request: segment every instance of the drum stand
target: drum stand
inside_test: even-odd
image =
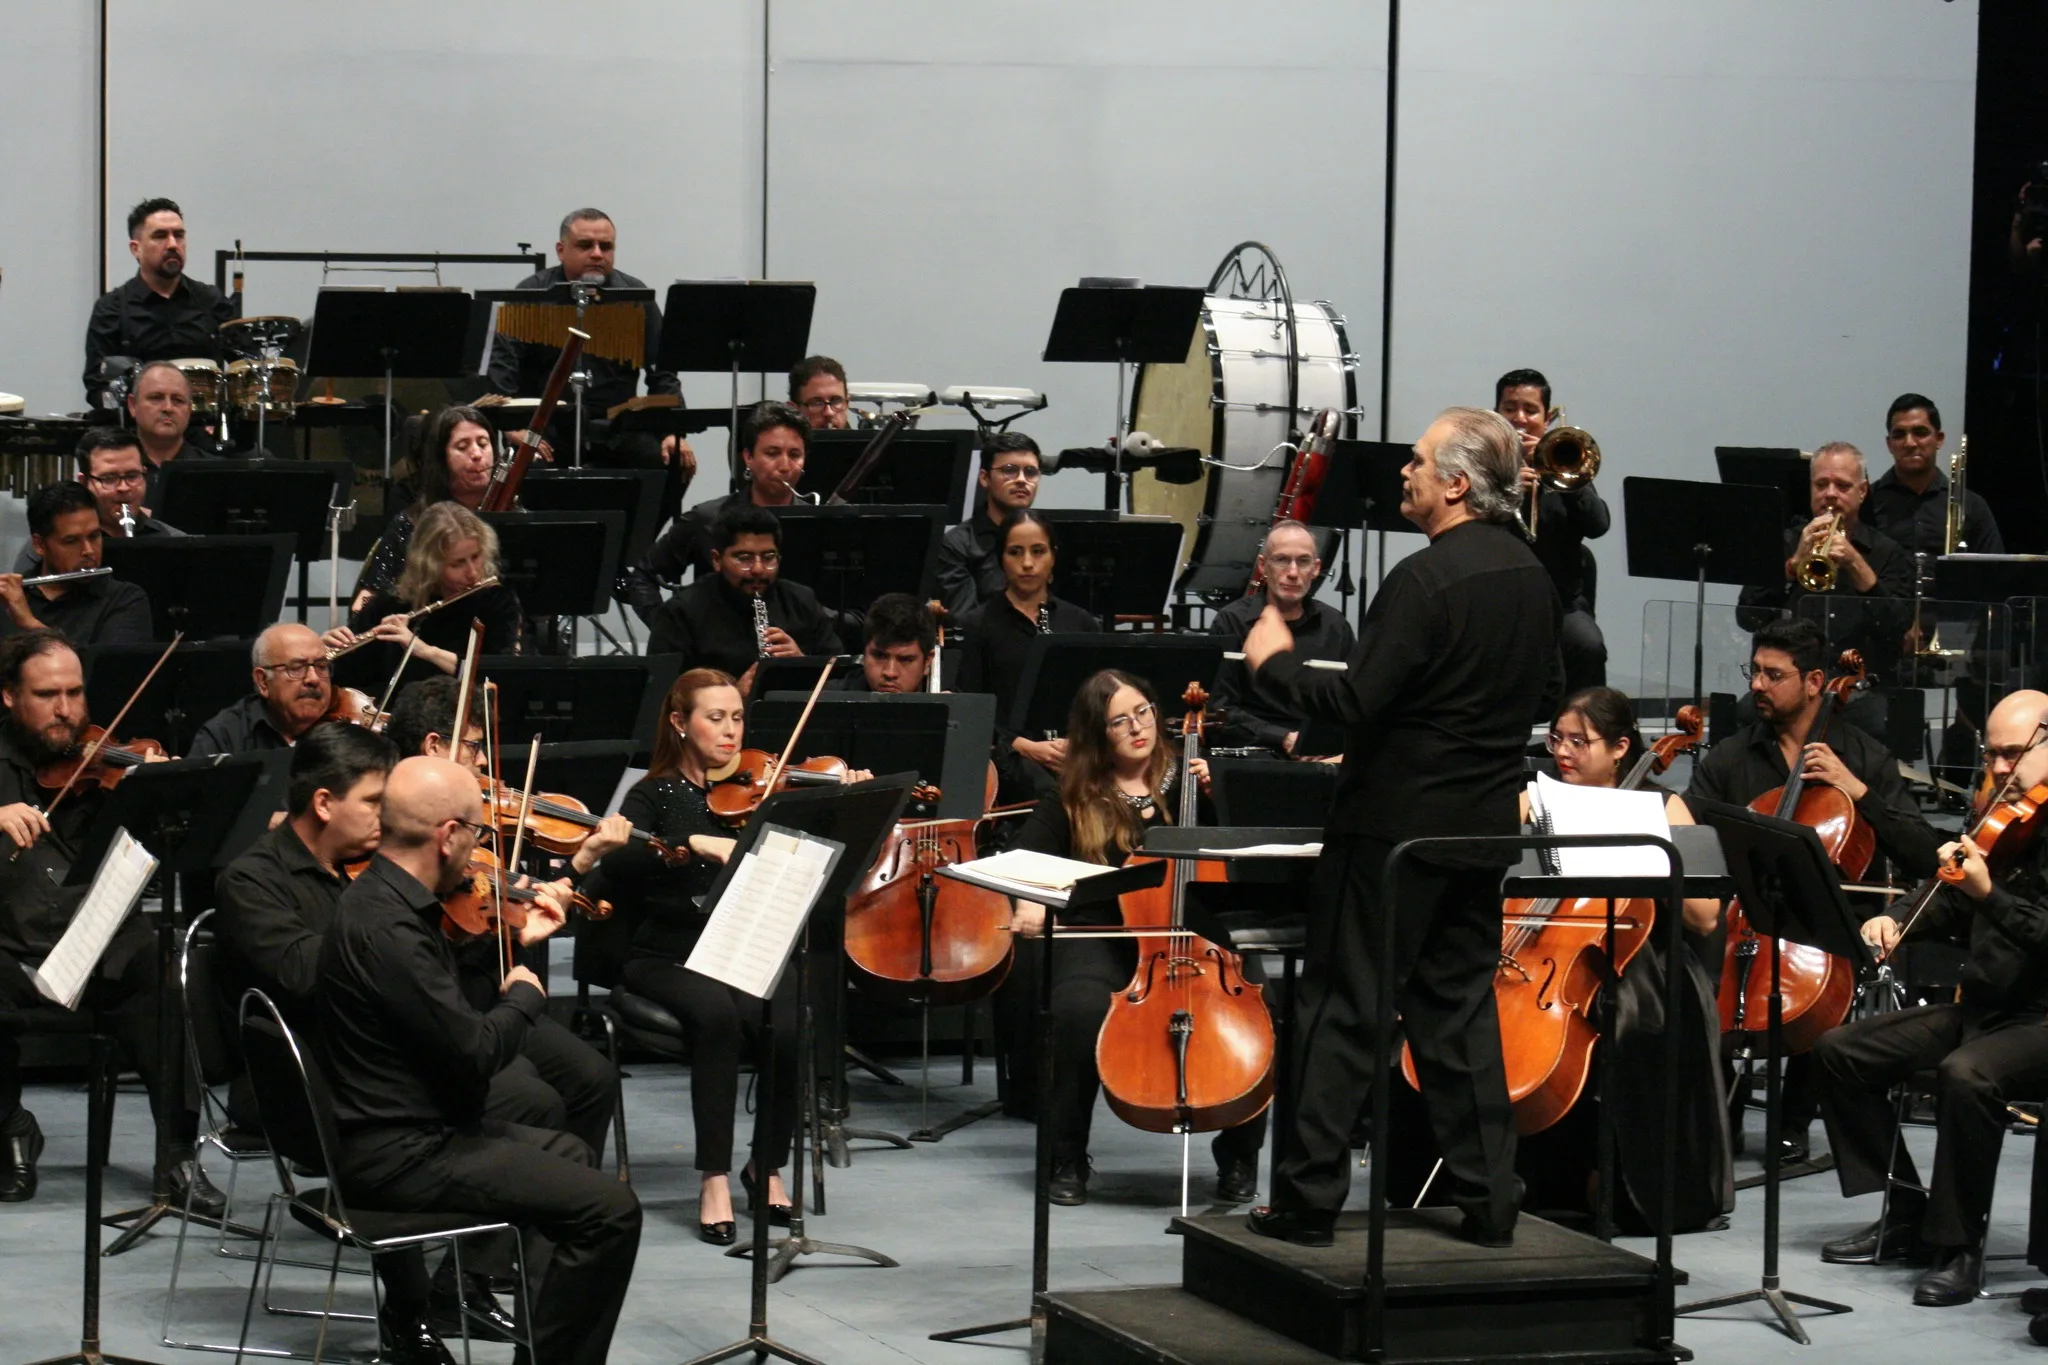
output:
[[[590,378],[587,351],[569,380],[574,396],[575,415],[572,468],[580,470],[584,435],[585,406],[584,402],[585,390]],[[576,328],[580,331],[586,330],[585,316],[587,308],[597,297],[598,291],[596,286],[579,282],[571,282],[569,288],[576,312]]]

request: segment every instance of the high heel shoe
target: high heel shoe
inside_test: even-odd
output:
[[[732,1246],[736,1240],[736,1224],[732,1219],[713,1223],[698,1223],[700,1241],[716,1246]]]
[[[749,1202],[749,1213],[764,1199],[758,1179],[751,1167],[745,1167],[740,1173],[740,1180]],[[791,1205],[787,1203],[769,1203],[767,1207],[770,1226],[789,1227],[791,1222]]]

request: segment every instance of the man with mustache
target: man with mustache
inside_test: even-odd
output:
[[[30,585],[19,572],[0,574],[0,636],[43,629],[55,630],[75,646],[147,643],[155,632],[148,596],[136,585],[109,577]],[[101,567],[103,536],[95,496],[78,482],[67,481],[40,488],[27,501],[31,553],[38,566],[33,576],[67,574]]]
[[[136,205],[128,215],[129,248],[139,267],[135,276],[99,297],[92,309],[86,339],[83,379],[89,407],[101,407],[105,381],[100,372],[103,359],[122,355],[141,362],[192,357],[220,360],[219,327],[236,316],[236,305],[213,287],[184,275],[188,257],[186,229],[179,205],[167,198],[149,198]]]
[[[196,734],[185,757],[192,758],[279,750],[291,747],[326,715],[333,697],[330,666],[325,645],[310,627],[296,623],[278,623],[261,632],[251,649],[253,692],[216,714]]]
[[[682,655],[682,669],[712,667],[738,678],[742,696],[749,692],[758,658],[833,655],[843,648],[831,615],[809,588],[780,578],[780,526],[774,514],[761,506],[739,505],[724,510],[713,525],[710,537],[713,574],[699,579],[661,605],[650,621],[647,653]],[[765,624],[756,629],[755,601],[765,608]]]

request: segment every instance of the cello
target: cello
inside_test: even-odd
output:
[[[1585,1089],[1599,1032],[1591,1018],[1601,982],[1621,973],[1650,938],[1657,908],[1653,899],[1632,899],[1614,905],[1613,965],[1608,965],[1606,901],[1601,898],[1510,899],[1503,904],[1502,947],[1494,985],[1504,1068],[1516,1129],[1524,1136],[1544,1131],[1569,1112]],[[1685,706],[1677,713],[1677,730],[1646,747],[1616,787],[1638,791],[1651,776],[1662,773],[1677,756],[1697,748],[1703,723],[1697,706]],[[1411,1050],[1403,1042],[1400,1066],[1409,1084],[1420,1090]]]
[[[1274,1031],[1261,986],[1245,980],[1241,956],[1184,928],[1187,885],[1196,880],[1223,881],[1222,863],[1174,858],[1172,873],[1161,886],[1121,896],[1124,925],[1138,933],[1138,962],[1129,986],[1113,994],[1096,1043],[1096,1061],[1105,1099],[1123,1121],[1146,1131],[1187,1135],[1236,1126],[1265,1110],[1273,1095]],[[1176,821],[1186,827],[1197,823],[1197,793],[1192,764],[1200,755],[1208,695],[1198,683],[1191,683],[1182,697],[1190,709],[1183,723],[1182,779]]]
[[[1843,1022],[1853,1001],[1856,984],[1852,964],[1814,947],[1780,940],[1783,1055],[1793,1056],[1810,1049],[1822,1034]],[[1803,763],[1793,766],[1786,782],[1749,802],[1749,809],[1814,828],[1828,857],[1846,881],[1861,878],[1875,855],[1875,836],[1869,825],[1858,820],[1852,801],[1836,787],[1803,781]],[[1751,1033],[1767,1017],[1772,984],[1770,971],[1757,969],[1769,945],[1753,930],[1738,900],[1730,902],[1727,914],[1727,939],[1717,1004],[1723,1033]],[[1843,708],[1851,694],[1869,685],[1861,654],[1851,649],[1840,657],[1841,674],[1823,685],[1823,707],[1799,749],[1823,742],[1833,714]]]
[[[938,868],[975,859],[977,821],[925,819],[901,822],[847,906],[844,940],[854,982],[877,1000],[906,1005],[957,1005],[979,1000],[992,993],[1008,975],[1015,955],[1008,901],[1002,894],[938,875]]]

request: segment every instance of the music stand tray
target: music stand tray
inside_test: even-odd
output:
[[[383,378],[385,387],[383,479],[390,481],[392,464],[392,395],[395,378],[454,379],[473,371],[464,362],[471,303],[466,291],[450,288],[321,287],[317,294],[306,369],[307,378]]]
[[[1042,357],[1046,362],[1146,363],[1176,363],[1184,361],[1207,294],[1203,287],[1145,286],[1130,288],[1085,286],[1063,289]]]
[[[1333,454],[1307,523],[1318,527],[1404,533],[1421,533],[1399,512],[1403,496],[1401,471],[1412,457],[1412,446],[1396,442],[1338,439],[1334,444]]]
[[[1942,555],[1934,559],[1934,588],[1929,597],[1941,601],[2003,602],[2016,598],[2048,598],[2048,555],[2008,554],[1966,554]]]
[[[634,740],[650,675],[650,660],[614,655],[572,657],[493,657],[487,671],[499,694],[498,712],[504,745],[523,745],[537,735],[546,743],[600,740]]]
[[[1091,612],[1107,629],[1120,617],[1156,617],[1164,614],[1177,570],[1184,531],[1180,523],[1168,517],[1123,515],[1115,519],[1060,519],[1057,530],[1060,595]]]
[[[1173,708],[1191,680],[1209,685],[1222,661],[1225,643],[1222,637],[1091,633],[1054,633],[1035,636],[1027,652],[1009,724],[1010,731],[1031,736],[1064,731],[1071,702],[1087,678],[1107,667],[1138,676],[1151,684],[1163,707]]]
[[[153,514],[190,535],[252,535],[288,531],[296,536],[293,553],[301,562],[326,557],[326,525],[329,507],[347,504],[353,485],[354,466],[346,461],[309,461],[258,458],[252,459],[175,460],[163,468],[159,508]]]
[[[530,617],[603,615],[611,603],[611,581],[618,564],[625,535],[626,513],[619,510],[482,513],[483,520],[497,530],[500,543],[500,577],[518,594],[521,610]]]
[[[730,475],[734,489],[740,485],[738,377],[742,369],[767,373],[791,368],[806,355],[817,289],[814,283],[788,281],[714,280],[674,282],[668,290],[655,368],[680,372],[722,372],[730,375]]]
[[[631,740],[546,743],[542,744],[533,790],[566,794],[582,802],[593,812],[608,812],[628,769],[634,767],[638,742]]]
[[[937,552],[947,519],[947,508],[937,505],[811,507],[799,504],[780,509],[782,572],[790,581],[808,586],[828,609],[863,612],[884,592],[906,592],[924,601],[934,595]]]
[[[184,754],[196,730],[220,711],[252,691],[250,652],[247,640],[236,639],[183,644],[167,661],[153,685],[137,694],[144,677],[163,655],[161,645],[92,645],[77,649],[86,677],[88,715],[113,716],[130,696],[136,697],[124,724],[124,734],[156,736],[170,752]]]
[[[125,538],[104,541],[104,561],[116,577],[142,588],[150,599],[155,638],[167,641],[180,630],[192,641],[226,636],[248,638],[280,619],[294,542],[292,533],[262,535]]]
[[[750,697],[756,699],[764,698],[773,693],[787,693],[808,696],[820,672],[829,664],[833,670],[827,689],[860,669],[860,659],[849,655],[827,656],[761,657],[756,664],[756,674]]]

